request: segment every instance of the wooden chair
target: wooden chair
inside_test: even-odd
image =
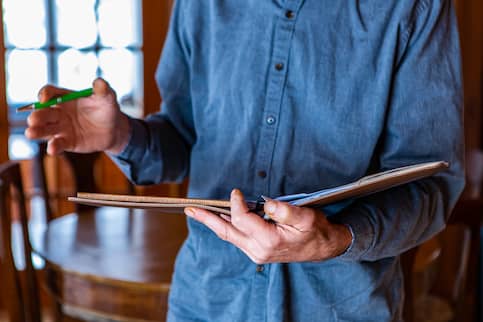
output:
[[[70,172],[74,180],[74,192],[101,192],[95,180],[95,169],[97,161],[99,160],[103,153],[101,152],[85,153],[65,152],[61,155],[70,168]],[[32,168],[32,172],[34,176],[34,186],[38,192],[42,195],[45,201],[45,209],[47,216],[47,222],[55,217],[50,203],[50,199],[48,191],[47,179],[44,162],[45,162],[47,147],[47,142],[43,141],[37,142],[38,150],[33,159]],[[75,211],[78,213],[94,208],[93,206],[84,205],[75,203]],[[135,189],[132,183],[126,180],[128,194],[135,194]]]
[[[22,184],[21,173],[19,164],[14,162],[9,162],[4,164],[0,165],[0,227],[1,234],[0,243],[0,257],[3,273],[1,277],[2,281],[3,298],[7,308],[7,312],[12,322],[41,322],[41,310],[37,280],[31,257],[32,249],[29,238],[28,221],[25,203],[24,192]],[[25,271],[19,271],[15,264],[12,248],[12,236],[13,216],[14,212],[18,217],[18,221],[20,225],[22,233],[23,254],[25,263]]]
[[[470,270],[469,268],[471,247],[471,230],[468,225],[451,223],[441,233],[419,246],[403,254],[401,258],[405,280],[405,305],[403,314],[405,322],[446,322],[473,321],[472,312],[467,313],[468,309],[466,304],[468,299],[468,292],[467,283]]]
[[[102,154],[101,152],[96,152],[84,154],[71,152],[64,152],[62,156],[67,162],[74,180],[74,188],[75,192],[83,191],[96,192],[100,192],[94,176],[95,170],[95,164]],[[47,148],[47,142],[43,141],[37,142],[38,150],[33,159],[32,168],[33,166],[34,184],[35,188],[42,194],[45,201],[45,209],[47,217],[47,221],[51,220],[55,217],[50,203],[50,199],[48,191],[47,179],[44,162],[45,160]],[[93,208],[90,206],[75,204],[76,212],[81,212]]]
[[[454,316],[453,321],[461,321],[465,310],[465,301],[466,283],[468,276],[468,267],[470,251],[471,232],[469,226],[462,224],[450,224],[440,236],[440,241],[442,245],[442,251],[438,273],[435,281],[430,291],[430,295],[445,299],[451,308]]]
[[[477,321],[480,308],[481,295],[478,289],[478,282],[481,277],[479,264],[481,248],[480,246],[481,230],[483,218],[483,200],[481,199],[461,199],[457,204],[449,221],[449,225],[464,225],[468,231],[467,235],[469,240],[467,264],[467,270],[463,281],[461,287],[458,291],[458,296],[464,303],[465,309],[463,313],[458,309],[459,314],[464,314],[465,318],[461,318],[456,321],[467,321],[472,322]]]
[[[401,255],[401,264],[404,277],[404,305],[402,314],[405,322],[414,322],[414,310],[413,306],[414,302],[413,295],[413,290],[412,267],[413,267],[417,249],[413,248],[414,249],[410,249]]]
[[[90,191],[97,192],[98,190],[93,173],[96,160],[100,157],[101,153],[99,152],[87,154],[82,154],[67,152],[63,156],[70,167],[75,186],[74,187],[75,191]],[[52,208],[48,187],[45,163],[47,152],[47,141],[37,141],[37,151],[32,160],[33,187],[37,194],[40,194],[44,202],[44,208],[39,210],[45,213],[46,221],[49,222],[56,217]],[[53,306],[53,321],[82,321],[81,317],[74,317],[65,312],[63,305],[56,300],[52,298]],[[76,204],[76,212],[80,213],[93,207]],[[46,269],[46,279],[51,278],[48,267]]]
[[[61,157],[65,160],[70,169],[74,182],[74,192],[82,191],[95,192],[101,191],[96,184],[95,175],[95,168],[97,160],[101,157],[102,152],[97,152],[84,154],[71,152],[64,152]],[[45,162],[47,153],[47,142],[38,140],[37,145],[38,147],[37,152],[32,161],[32,171],[35,191],[43,196],[45,208],[41,210],[45,212],[47,223],[56,218],[56,215],[52,209],[50,201],[47,179]],[[54,321],[64,321],[73,322],[90,320],[92,316],[84,316],[59,302],[53,298],[54,310]],[[75,204],[75,212],[79,214],[85,213],[97,207],[78,204]],[[46,281],[48,285],[56,285],[52,280],[52,275],[49,267],[46,267]],[[134,186],[129,183],[128,188],[130,193],[134,193]]]
[[[448,222],[448,226],[438,237],[442,245],[442,252],[439,265],[439,270],[430,289],[429,294],[445,300],[453,312],[454,316],[453,321],[476,322],[480,311],[481,295],[478,289],[478,281],[481,277],[479,264],[480,256],[480,240],[483,217],[483,199],[482,195],[483,173],[483,150],[471,150],[466,153],[466,177],[467,183],[462,196],[456,205]],[[406,284],[412,284],[413,273],[405,272]],[[415,264],[404,254],[406,261],[406,266]],[[405,315],[412,315],[415,310],[405,309]],[[404,321],[413,322],[413,318]],[[406,288],[412,288],[412,285],[407,285]]]

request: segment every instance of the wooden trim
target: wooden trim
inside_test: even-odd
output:
[[[0,69],[0,84],[2,84],[0,87],[0,162],[2,163],[8,160],[8,138],[9,134],[8,115],[8,106],[6,98],[6,86],[5,63],[5,50],[3,30],[3,10],[1,6],[0,7]]]
[[[170,12],[171,5],[171,1],[143,1],[142,5],[143,25],[143,44],[144,66],[144,115],[146,115],[159,111],[161,101],[158,89],[154,77],[167,30],[168,29]]]
[[[455,3],[457,13],[462,53],[463,70],[465,111],[465,126],[466,150],[479,149],[483,148],[482,138],[483,134],[481,129],[483,114],[481,110],[483,107],[482,89],[483,85],[483,22],[482,18],[483,4],[480,0],[457,0]]]
[[[52,274],[59,274],[64,275],[64,278],[68,279],[68,277],[75,279],[80,279],[85,280],[85,283],[98,284],[103,284],[111,287],[115,287],[122,288],[135,291],[144,291],[151,292],[168,293],[170,289],[170,282],[150,283],[143,283],[128,281],[118,280],[111,278],[101,277],[90,274],[82,273],[72,270],[64,268],[50,261],[39,253],[36,254],[43,259],[47,264],[47,270]],[[62,299],[57,299],[60,301]]]

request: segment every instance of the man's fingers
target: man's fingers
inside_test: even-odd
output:
[[[44,126],[39,126],[26,128],[25,135],[28,139],[33,139],[48,138],[59,134],[60,130],[60,126],[59,123],[51,123]]]
[[[112,94],[113,92],[109,84],[103,79],[99,77],[100,78],[95,79],[93,83],[93,90],[95,95],[104,96],[106,96]]]
[[[245,238],[242,233],[235,228],[232,224],[216,215],[206,210],[197,208],[192,208],[190,207],[185,209],[185,214],[194,219],[200,222],[205,225],[218,235],[218,237],[233,244],[238,247],[242,246]]]
[[[253,237],[258,236],[262,236],[267,234],[267,226],[271,227],[266,221],[256,214],[250,212],[243,195],[240,190],[234,189],[231,194],[230,202],[231,210],[231,222],[235,227],[246,235]]]
[[[304,230],[304,227],[308,227],[311,226],[315,218],[314,219],[315,214],[313,210],[311,209],[304,208],[293,206],[287,203],[274,200],[268,200],[265,204],[264,209],[265,213],[273,220],[277,223],[280,224],[294,227],[298,230]]]
[[[61,117],[61,113],[60,108],[47,108],[38,110],[32,112],[27,119],[27,124],[32,127],[46,125],[44,124],[52,123],[56,123],[60,121]]]
[[[230,199],[231,203],[231,212],[238,213],[245,213],[249,212],[248,206],[246,204],[245,199],[243,195],[240,190],[236,189],[233,189],[231,193]]]
[[[47,85],[43,87],[42,87],[39,92],[38,94],[38,98],[40,102],[45,102],[55,97],[56,97],[67,94],[67,93],[72,92],[68,90],[63,88],[59,88],[51,85]]]
[[[67,140],[61,137],[54,137],[53,139],[49,140],[47,148],[47,153],[50,155],[56,155],[61,153],[68,149],[68,144]]]

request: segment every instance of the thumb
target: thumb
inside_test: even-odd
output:
[[[293,206],[287,203],[267,198],[264,206],[264,210],[267,215],[273,220],[277,223],[280,224],[296,227],[303,227],[305,222],[307,221],[308,209]]]
[[[100,78],[95,79],[93,83],[93,90],[95,95],[102,96],[106,96],[114,93],[108,82],[104,80],[105,79],[98,77]]]

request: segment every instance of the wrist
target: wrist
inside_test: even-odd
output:
[[[114,135],[111,145],[107,148],[105,152],[115,155],[119,154],[125,149],[129,142],[131,135],[131,127],[128,116],[123,113],[120,113],[119,122],[118,120],[117,125],[114,130]]]
[[[348,251],[352,245],[354,240],[354,236],[351,227],[347,225],[341,224],[334,224],[334,233],[332,238],[333,240],[333,256],[331,257],[336,257],[341,255]]]

